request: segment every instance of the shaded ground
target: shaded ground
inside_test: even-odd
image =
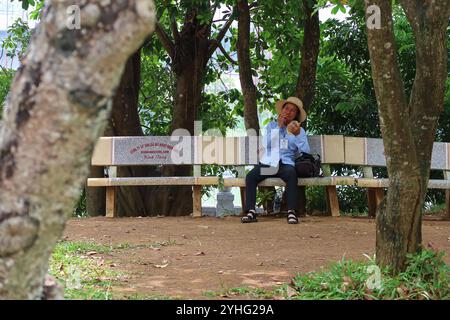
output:
[[[112,290],[125,295],[145,295],[202,299],[207,298],[207,291],[219,291],[239,287],[271,288],[288,282],[299,272],[307,272],[320,269],[330,262],[342,259],[365,260],[364,253],[373,256],[375,245],[375,221],[363,218],[306,217],[297,225],[287,225],[285,218],[261,217],[260,222],[251,224],[241,224],[238,217],[229,217],[222,219],[205,217],[196,219],[188,217],[140,218],[120,218],[114,219],[98,217],[94,218],[71,219],[68,223],[63,238],[68,241],[94,242],[117,247],[109,254],[102,254],[103,258],[114,262],[111,266],[127,275],[125,283]],[[450,221],[423,221],[423,241],[425,245],[432,243],[434,247],[446,251],[446,261],[450,264]]]

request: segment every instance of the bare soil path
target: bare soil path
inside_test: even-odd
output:
[[[304,217],[299,225],[287,225],[285,218],[261,217],[259,223],[241,224],[238,217],[229,217],[222,219],[205,217],[197,219],[186,217],[140,218],[119,218],[115,219],[96,217],[69,220],[63,237],[68,241],[86,241],[121,247],[125,250],[114,250],[104,258],[114,262],[114,268],[129,275],[126,287],[113,289],[122,290],[124,294],[160,295],[190,299],[206,299],[205,291],[218,291],[235,287],[253,287],[270,289],[283,283],[288,283],[298,272],[302,273],[317,270],[333,261],[342,259],[365,260],[364,253],[373,256],[375,245],[375,221],[367,218],[331,217]],[[423,221],[423,245],[430,244],[446,252],[446,261],[450,263],[450,221]],[[160,243],[159,249],[154,247],[154,243]]]

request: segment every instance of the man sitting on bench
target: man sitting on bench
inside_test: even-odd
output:
[[[310,153],[310,150],[305,130],[299,125],[306,120],[306,113],[303,108],[303,104],[301,100],[295,97],[291,97],[287,99],[276,102],[276,108],[278,115],[278,122],[272,121],[266,126],[263,144],[264,153],[259,164],[254,167],[246,176],[246,206],[245,211],[246,215],[241,219],[242,223],[257,222],[257,215],[255,210],[256,198],[256,190],[258,183],[270,177],[279,177],[286,183],[286,187],[288,211],[287,222],[290,224],[298,224],[298,218],[296,212],[297,207],[298,185],[297,174],[295,166],[295,156],[300,152]]]

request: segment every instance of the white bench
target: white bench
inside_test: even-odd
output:
[[[106,187],[106,216],[116,217],[116,188],[120,186],[181,185],[188,185],[193,187],[193,217],[201,217],[201,186],[208,185],[219,186],[219,177],[213,176],[206,177],[200,175],[202,165],[213,164],[238,166],[239,177],[226,179],[222,182],[225,187],[245,187],[245,174],[244,167],[258,163],[258,150],[259,142],[257,137],[214,137],[208,136],[186,137],[154,136],[150,137],[103,137],[98,140],[92,159],[92,166],[103,166],[108,168],[108,177],[100,178],[88,178],[87,187]],[[368,197],[369,215],[374,216],[378,205],[384,196],[384,188],[388,187],[389,179],[378,179],[373,177],[372,167],[386,167],[382,139],[345,137],[341,135],[321,135],[308,137],[312,153],[320,154],[325,177],[313,178],[298,178],[298,186],[326,186],[327,204],[329,215],[339,216],[339,208],[336,185],[350,185],[368,188]],[[189,164],[194,166],[194,176],[182,177],[117,177],[117,166],[167,165]],[[450,189],[450,182],[448,174],[450,160],[448,143],[434,143],[431,169],[444,171],[445,180],[430,180],[428,187],[435,189]],[[332,176],[330,165],[353,165],[362,167],[363,177]],[[259,186],[285,186],[284,182],[278,178],[268,178],[259,184]],[[171,157],[171,152],[176,152],[175,156],[184,159],[182,164]],[[449,191],[446,195],[447,211],[450,203]],[[184,148],[184,153],[178,150],[181,144]]]

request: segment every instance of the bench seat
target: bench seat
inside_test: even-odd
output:
[[[140,186],[163,185],[218,185],[219,180],[218,177],[194,177],[191,176],[187,177],[128,177],[106,178],[89,178],[87,181],[87,187],[101,187],[124,186]]]
[[[357,178],[356,185],[356,186],[360,187],[369,188],[388,188],[389,186],[389,179],[383,178]],[[450,189],[450,180],[434,179],[430,179],[428,183],[428,188],[431,189]]]

